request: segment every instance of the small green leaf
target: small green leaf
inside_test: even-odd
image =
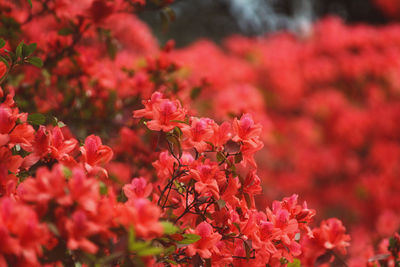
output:
[[[244,195],[248,208],[252,208],[252,204],[251,199],[248,193],[244,193]]]
[[[245,248],[247,262],[250,258],[251,256],[251,249],[249,245],[245,240],[243,243]]]
[[[100,181],[99,184],[99,188],[101,196],[102,195],[106,195],[108,192],[108,188],[105,183],[104,183]]]
[[[183,134],[183,133],[181,129],[179,127],[175,126],[173,130],[174,135],[176,135],[179,139]]]
[[[21,57],[22,55],[22,50],[24,43],[24,41],[21,41],[17,47],[16,50],[15,54],[17,59]]]
[[[178,190],[178,192],[182,194],[183,193],[185,192],[185,188],[178,182],[175,180],[173,182],[175,186]]]
[[[288,263],[287,267],[301,267],[301,263],[299,259],[293,259],[293,262]]]
[[[165,249],[164,250],[163,254],[166,255],[170,255],[176,251],[177,247],[175,245],[171,245],[173,246],[170,246]]]
[[[221,162],[225,161],[226,157],[225,156],[222,152],[217,152],[216,157],[216,158],[218,162]]]
[[[280,262],[283,266],[284,265],[288,263],[288,260],[284,257],[283,256],[280,260]]]
[[[138,252],[137,253],[138,256],[147,256],[158,255],[162,253],[163,251],[163,249],[159,247],[149,247],[144,249],[143,249]]]
[[[118,51],[118,48],[114,41],[109,37],[110,38],[107,38],[106,42],[106,46],[107,52],[109,56],[111,59],[115,59],[116,55]]]
[[[48,229],[56,236],[60,236],[60,234],[57,227],[54,223],[48,222],[47,225]]]
[[[241,229],[239,224],[235,222],[233,224],[238,230],[240,234],[241,230]]]
[[[222,199],[219,199],[217,202],[219,208],[221,209],[225,207],[226,206],[226,202]]]
[[[195,87],[191,90],[190,94],[190,98],[193,100],[195,100],[200,94],[202,90],[202,87]]]
[[[67,167],[63,166],[62,171],[65,177],[68,179],[72,176],[72,171]]]
[[[27,57],[31,55],[36,49],[37,45],[36,43],[33,43],[28,45],[24,44],[23,43],[22,50],[22,55],[23,57]]]
[[[180,229],[172,223],[168,221],[162,221],[161,223],[164,229],[164,234],[168,234],[169,235],[174,234]]]
[[[176,120],[169,120],[172,122],[181,123],[185,124],[190,125],[188,121]]]
[[[66,27],[64,28],[63,28],[58,31],[58,35],[65,36],[69,35],[74,33],[73,29]]]
[[[135,231],[133,227],[130,227],[128,234],[128,247],[129,251],[133,251],[134,246],[136,238],[136,236]]]
[[[146,242],[136,241],[130,245],[129,250],[135,252],[140,251],[142,250],[150,247],[150,242]]]
[[[163,8],[159,14],[161,19],[162,27],[164,31],[167,30],[170,23],[170,22],[174,21],[176,17],[175,12],[169,7],[165,7],[167,8]]]
[[[43,125],[45,123],[46,119],[44,115],[39,113],[28,114],[28,123],[30,123],[32,125]]]
[[[5,46],[6,42],[3,38],[0,38],[0,48],[4,47]]]
[[[32,2],[31,0],[27,0],[31,8],[33,7]]]
[[[179,140],[176,136],[172,135],[169,135],[166,137],[168,142],[171,146],[172,147],[172,151],[170,152],[174,153],[175,156],[178,155],[180,159],[182,156],[182,151],[181,144]]]
[[[234,160],[235,158],[235,163],[239,163],[243,160],[243,156],[241,152],[236,154],[235,155]]]
[[[201,238],[201,236],[194,234],[185,234],[183,235],[184,239],[183,240],[177,241],[177,243],[182,244],[192,244],[200,240]]]
[[[173,265],[178,265],[178,263],[172,260],[168,259],[167,259],[164,261]]]
[[[204,142],[211,146],[213,152],[215,149],[215,148],[214,144],[208,141],[206,141]]]
[[[57,126],[60,128],[67,126],[66,125],[64,122],[60,121],[58,121]]]
[[[2,61],[7,67],[8,69],[9,67],[9,63],[8,62],[4,57],[0,56],[0,61]]]
[[[38,57],[32,57],[25,60],[27,61],[27,62],[39,68],[40,68],[44,65],[43,64],[42,60]]]

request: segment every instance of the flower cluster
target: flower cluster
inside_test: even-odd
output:
[[[179,101],[166,99],[161,93],[154,93],[150,101],[144,101],[145,109],[134,111],[135,116],[147,116],[145,123],[149,128],[164,129],[162,137],[167,147],[153,164],[158,177],[153,183],[142,177],[132,179],[130,184],[114,187],[104,166],[112,159],[113,153],[110,147],[103,145],[99,136],[90,135],[82,145],[68,133],[68,127],[35,125],[35,116],[17,111],[11,94],[3,96],[2,111],[2,148],[3,153],[2,182],[0,227],[5,246],[1,246],[0,260],[3,266],[52,264],[78,262],[89,264],[172,264],[177,265],[207,262],[217,266],[222,266],[250,261],[256,266],[280,266],[282,262],[289,262],[302,253],[301,240],[330,240],[328,236],[318,237],[319,229],[310,230],[309,225],[316,212],[297,202],[297,195],[273,203],[272,208],[263,212],[256,209],[253,196],[261,192],[260,180],[256,174],[253,154],[263,146],[259,138],[261,127],[247,114],[238,119],[219,125],[209,118],[186,117],[187,111],[181,107]],[[168,116],[183,119],[171,123]],[[343,239],[342,246],[347,239],[337,235],[336,239]],[[329,251],[335,247],[325,247]]]
[[[0,266],[70,265],[74,263],[90,265],[243,266],[286,266],[333,264],[354,266],[398,264],[399,202],[399,145],[400,83],[400,27],[396,23],[381,28],[364,25],[348,26],[336,18],[324,19],[298,36],[282,33],[255,39],[235,36],[227,39],[222,48],[203,40],[184,48],[174,49],[173,40],[161,48],[147,27],[134,14],[150,8],[159,7],[163,19],[171,19],[170,1],[88,0],[82,2],[51,0],[14,1],[7,0],[0,3],[0,50],[0,232],[6,245],[0,247]],[[375,1],[394,14],[397,7],[389,1]],[[298,203],[297,193],[319,212]],[[351,244],[347,258],[343,257],[350,244],[344,225],[351,230]],[[313,229],[309,223],[314,219],[321,225]]]

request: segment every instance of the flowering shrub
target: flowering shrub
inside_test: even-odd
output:
[[[164,20],[174,19],[167,1],[98,0],[76,1],[42,0],[24,1],[0,2],[0,159],[0,266],[244,266],[313,266],[326,265],[375,266],[398,266],[400,243],[397,232],[400,227],[398,189],[399,128],[396,123],[399,113],[399,26],[393,25],[377,29],[369,26],[345,26],[339,19],[328,18],[318,23],[303,39],[284,33],[256,40],[242,37],[233,37],[225,41],[225,51],[204,39],[184,49],[175,49],[172,40],[161,49],[147,27],[133,14],[149,8],[159,8]],[[299,201],[297,193],[319,212]],[[351,239],[345,228],[351,229]]]

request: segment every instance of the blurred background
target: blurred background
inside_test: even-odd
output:
[[[379,2],[384,5],[385,0],[368,0],[265,0],[176,0],[170,7],[175,15],[175,21],[167,26],[163,23],[163,17],[158,10],[148,10],[140,14],[141,19],[149,24],[155,34],[159,39],[161,44],[170,39],[176,40],[177,46],[182,47],[202,38],[210,39],[218,43],[224,38],[233,34],[238,34],[248,36],[256,36],[281,30],[287,30],[297,33],[301,33],[308,30],[312,22],[328,15],[333,15],[341,17],[347,22],[353,24],[359,23],[378,24],[385,24],[390,21],[375,4]]]

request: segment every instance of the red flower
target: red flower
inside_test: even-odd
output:
[[[88,237],[92,236],[100,231],[100,227],[95,223],[89,220],[85,212],[81,210],[77,210],[72,214],[72,218],[67,220],[65,226],[68,234],[68,238],[67,245],[69,249],[76,250],[80,248],[85,251],[93,254],[97,252],[98,248],[93,242],[88,239]]]
[[[331,249],[336,249],[342,253],[342,254],[346,254],[346,248],[350,245],[349,240],[350,242],[350,235],[345,234],[346,230],[341,221],[335,218],[331,218],[327,220],[322,221],[320,227],[313,230],[313,235],[316,241],[317,242],[326,249],[333,250]]]
[[[206,222],[202,222],[197,226],[195,230],[189,230],[188,233],[193,233],[202,236],[200,240],[188,246],[187,251],[187,255],[192,256],[198,254],[203,258],[211,258],[213,252],[219,253],[219,251],[216,245],[219,240],[221,240],[222,236],[214,231],[211,225]]]
[[[145,198],[147,198],[151,193],[153,189],[153,188],[152,184],[148,184],[146,180],[142,177],[138,178],[136,178],[132,179],[131,184],[128,184],[124,185],[123,190],[128,199]]]
[[[142,117],[150,119],[147,123],[148,128],[155,131],[159,131],[161,130],[167,132],[172,130],[176,126],[180,125],[179,121],[184,121],[186,113],[186,110],[183,108],[178,100],[173,101],[166,99],[162,99],[162,94],[158,93],[153,93],[151,99],[147,101],[143,101],[145,109],[138,110],[134,111],[134,118],[140,118]]]

